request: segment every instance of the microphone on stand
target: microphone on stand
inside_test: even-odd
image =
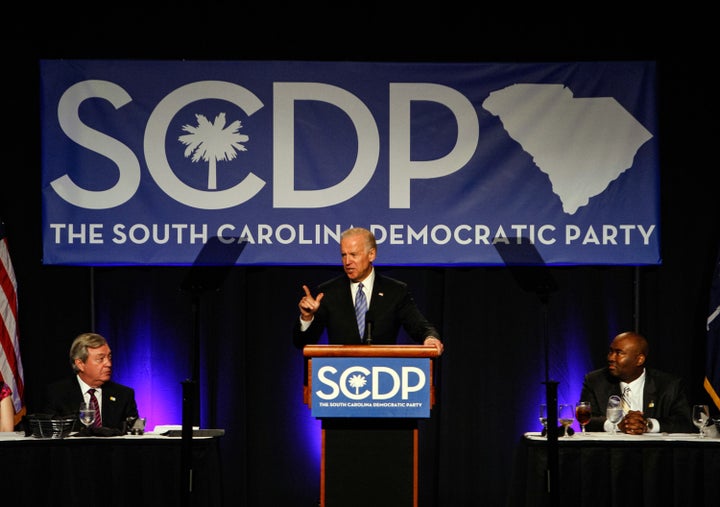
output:
[[[372,312],[368,311],[365,316],[366,328],[366,335],[365,344],[370,345],[372,344],[372,330],[374,322],[374,316]]]

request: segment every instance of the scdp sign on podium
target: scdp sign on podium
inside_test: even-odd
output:
[[[307,374],[304,389],[304,399],[312,411],[313,416],[322,420],[321,507],[383,506],[394,507],[416,507],[418,503],[418,419],[429,418],[435,399],[433,372],[433,361],[439,355],[434,347],[407,345],[309,345],[304,348]]]

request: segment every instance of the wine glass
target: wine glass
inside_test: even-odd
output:
[[[547,434],[547,405],[545,404],[540,404],[539,407],[539,420],[543,427],[543,432],[546,436]]]
[[[79,413],[79,419],[86,429],[95,421],[96,413],[95,409],[91,407],[88,403],[84,402],[80,404]]]
[[[564,430],[564,437],[569,437],[568,428],[572,423],[574,419],[574,407],[570,404],[560,404],[558,407],[558,422],[563,426]]]
[[[698,428],[699,432],[699,438],[705,438],[704,429],[709,418],[709,412],[708,405],[694,405],[692,411],[692,418],[694,425]]]
[[[617,432],[617,424],[622,420],[623,414],[622,402],[620,396],[616,395],[611,395],[608,400],[606,411],[606,417],[613,425],[612,429],[612,433],[614,436]]]
[[[589,422],[591,417],[591,403],[586,401],[580,401],[576,404],[575,411],[575,416],[577,420],[581,427],[581,431],[584,435],[586,432],[586,426]]]

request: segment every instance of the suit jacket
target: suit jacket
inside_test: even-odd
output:
[[[688,433],[696,431],[692,423],[690,406],[687,397],[683,380],[671,374],[650,368],[646,368],[643,395],[643,413],[645,417],[656,419],[660,425],[660,431],[671,433]],[[603,431],[607,401],[611,395],[621,396],[620,383],[618,379],[612,376],[605,367],[588,373],[584,378],[581,396],[582,400],[590,402],[593,416],[585,429],[589,431]]]
[[[374,284],[368,312],[373,326],[366,326],[365,335],[361,339],[357,324],[351,290],[351,283],[346,275],[341,275],[320,285],[316,293],[325,293],[309,329],[301,332],[299,319],[296,320],[293,332],[293,342],[298,349],[309,343],[317,343],[326,329],[329,344],[359,344],[365,341],[369,327],[372,327],[372,344],[396,344],[401,326],[415,342],[422,343],[427,336],[439,337],[439,333],[425,318],[417,307],[405,283],[379,274],[376,271]]]
[[[101,406],[102,426],[121,430],[125,429],[124,425],[127,417],[138,417],[138,411],[136,403],[134,389],[111,381],[102,384],[102,402]],[[72,415],[78,416],[79,404],[84,401],[83,393],[75,375],[48,385],[46,392],[45,405],[43,413],[57,416]],[[79,430],[82,426],[78,419],[74,425],[72,430]]]

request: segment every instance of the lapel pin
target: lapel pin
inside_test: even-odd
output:
[[[110,401],[116,401],[116,398],[113,396],[111,396],[109,397]]]

